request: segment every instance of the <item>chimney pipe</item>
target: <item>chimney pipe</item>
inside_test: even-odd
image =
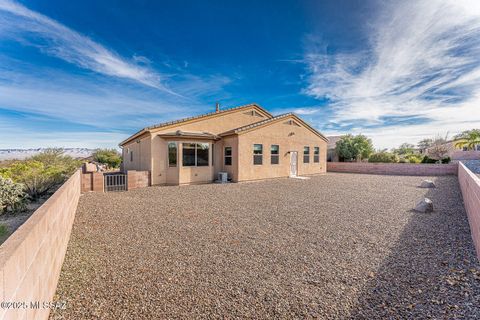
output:
[[[220,110],[220,103],[218,102],[216,102],[216,112],[217,114]]]

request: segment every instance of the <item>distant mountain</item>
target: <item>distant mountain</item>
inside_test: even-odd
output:
[[[44,148],[36,148],[32,149],[0,149],[0,161],[5,160],[9,160],[16,159],[21,160],[37,154],[46,149]],[[63,148],[65,155],[71,156],[75,158],[85,158],[91,156],[95,149],[83,148]]]

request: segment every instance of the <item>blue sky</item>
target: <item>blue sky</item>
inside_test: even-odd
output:
[[[416,142],[423,138],[480,127],[480,4],[474,0],[402,1],[92,1],[20,1],[0,0],[0,148],[23,148],[52,146],[75,147],[111,147],[142,127],[172,119],[213,111],[217,100],[225,107],[257,102],[273,113],[296,112],[325,134],[362,133],[372,137],[377,148],[394,147],[403,142]]]

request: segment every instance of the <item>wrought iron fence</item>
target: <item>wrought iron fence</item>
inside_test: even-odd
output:
[[[127,175],[123,173],[110,173],[104,175],[104,182],[105,190],[106,192],[115,191],[126,191],[127,189]]]

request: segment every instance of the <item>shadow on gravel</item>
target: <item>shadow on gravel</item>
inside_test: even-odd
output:
[[[434,212],[429,214],[407,212],[411,217],[400,238],[388,257],[375,274],[371,274],[371,278],[360,294],[358,302],[351,311],[351,318],[357,319],[414,318],[473,318],[480,317],[480,265],[476,259],[468,223],[456,177],[439,177],[434,180],[438,188],[426,190],[425,196],[434,201]]]

